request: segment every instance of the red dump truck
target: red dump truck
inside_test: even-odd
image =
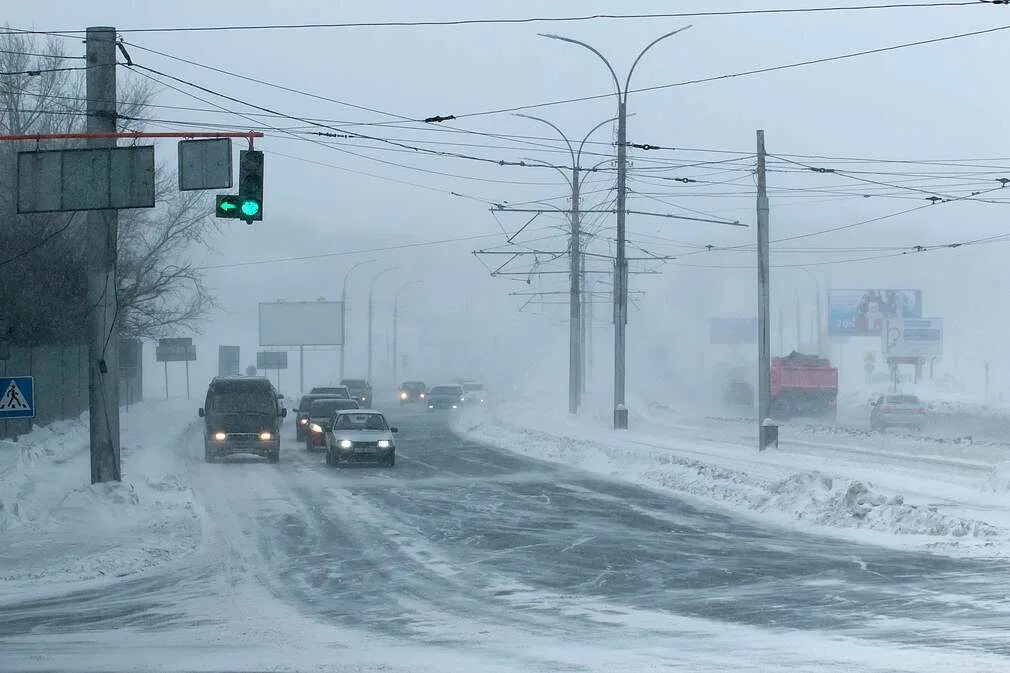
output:
[[[828,359],[793,351],[789,356],[772,358],[770,375],[771,393],[771,416],[781,419],[797,416],[811,416],[834,419],[837,406],[838,380],[838,370],[832,366]]]

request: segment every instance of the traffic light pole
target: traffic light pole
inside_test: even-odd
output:
[[[87,293],[89,333],[89,402],[91,483],[121,480],[119,404],[119,368],[118,293],[116,273],[118,233],[118,210],[89,210],[86,215]],[[112,27],[88,27],[86,33],[86,129],[91,134],[115,133],[117,116],[116,55],[116,30]],[[89,149],[116,147],[115,137],[91,137],[85,141]]]

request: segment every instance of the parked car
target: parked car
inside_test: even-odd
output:
[[[363,379],[345,379],[340,382],[349,389],[351,399],[357,400],[363,408],[370,408],[372,405],[372,387],[370,383]]]
[[[918,397],[914,395],[902,394],[886,394],[878,397],[871,405],[870,421],[871,429],[883,431],[889,427],[900,426],[906,427],[921,431],[925,420],[926,409]]]
[[[220,457],[236,454],[255,454],[266,458],[273,463],[279,462],[280,437],[279,432],[281,419],[286,415],[286,410],[279,403],[276,391],[270,381],[264,377],[215,377],[209,385],[204,405],[199,410],[199,417],[204,418],[205,460],[210,463]]]
[[[325,395],[329,397],[349,399],[351,398],[350,389],[345,385],[341,385],[337,386],[321,386],[313,387],[309,392],[309,394],[314,394]]]
[[[313,401],[308,413],[308,429],[305,435],[306,448],[310,450],[325,447],[325,433],[332,428],[332,421],[336,412],[342,410],[352,410],[361,408],[355,400],[336,398],[326,398]]]
[[[401,405],[413,402],[421,402],[425,400],[427,391],[425,384],[419,381],[406,381],[401,384],[399,390],[399,398]]]
[[[435,386],[429,390],[427,395],[428,409],[432,411],[442,409],[459,409],[463,404],[465,399],[463,385],[455,384],[447,384]]]
[[[393,435],[398,432],[398,428],[389,426],[384,415],[380,412],[369,410],[339,410],[333,416],[330,430],[325,433],[326,465],[337,466],[349,463],[369,463],[393,467],[395,463],[395,445]]]
[[[333,395],[323,394],[315,394],[311,393],[301,397],[298,405],[294,410],[295,413],[296,441],[303,441],[307,435],[309,422],[308,418],[310,409],[313,402],[322,399],[339,399]]]

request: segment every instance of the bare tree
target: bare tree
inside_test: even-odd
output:
[[[16,179],[16,152],[34,148],[51,149],[76,146],[70,141],[0,143],[0,251],[0,305],[15,327],[14,338],[21,343],[79,343],[85,336],[86,317],[83,246],[83,217],[78,214],[17,215],[14,194]],[[154,209],[120,211],[118,302],[124,336],[156,337],[178,328],[194,329],[214,303],[201,274],[186,258],[196,245],[207,246],[217,231],[207,197],[198,192],[177,192],[174,174],[160,169]],[[84,91],[83,59],[65,54],[64,41],[9,31],[0,35],[0,74],[0,100],[0,133],[11,134],[78,132],[84,130],[86,99]],[[129,80],[120,88],[118,129],[141,129],[144,111],[154,92],[146,80]]]

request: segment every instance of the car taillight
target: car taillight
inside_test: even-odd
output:
[[[926,412],[925,408],[920,407],[916,409],[916,413],[922,414],[926,413]]]
[[[886,413],[892,413],[893,411],[893,407],[891,406],[884,406],[883,408],[883,412]]]

